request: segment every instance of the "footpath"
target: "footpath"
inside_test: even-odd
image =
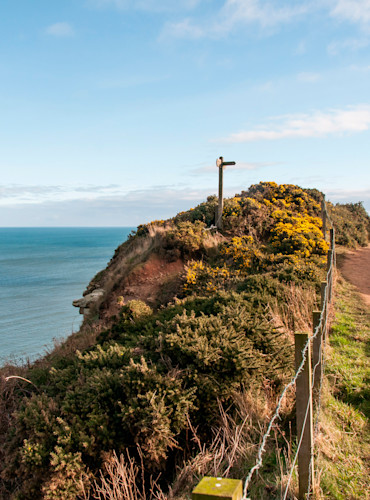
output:
[[[342,274],[345,279],[356,287],[361,295],[366,304],[370,307],[370,246],[368,246],[345,254],[343,261],[339,267]]]

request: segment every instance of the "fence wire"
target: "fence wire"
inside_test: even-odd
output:
[[[263,464],[263,455],[266,450],[266,445],[275,421],[280,417],[281,406],[288,389],[294,385],[304,368],[307,358],[308,349],[311,342],[318,336],[320,331],[322,332],[322,338],[320,343],[319,358],[317,362],[313,368],[311,384],[314,385],[316,370],[321,361],[322,366],[318,394],[318,402],[315,425],[314,440],[316,439],[318,431],[318,421],[321,408],[321,393],[324,370],[324,366],[322,362],[324,358],[322,348],[326,338],[328,318],[328,309],[329,297],[328,291],[332,286],[335,256],[334,233],[333,236],[331,257],[327,272],[326,279],[327,284],[325,288],[319,320],[317,327],[304,346],[302,350],[302,360],[294,376],[291,380],[285,387],[280,396],[274,413],[269,423],[267,430],[262,439],[257,455],[256,463],[250,471],[245,481],[242,500],[250,500],[247,495],[249,486],[254,473],[258,471]],[[305,426],[307,419],[311,402],[311,398],[309,398],[307,405],[303,424],[301,434],[299,438],[297,450],[290,470],[288,480],[284,494],[283,500],[286,500],[293,474],[299,451],[302,443]],[[307,494],[307,500],[310,495],[310,486],[312,474],[313,454],[313,449],[312,451],[309,470],[309,488]],[[328,213],[325,205],[325,213],[334,231],[334,229],[331,218]]]
[[[318,390],[318,403],[315,417],[315,421],[313,441],[313,446],[310,459],[309,470],[308,490],[306,494],[306,499],[310,499],[311,489],[311,482],[313,470],[314,448],[315,441],[318,433],[319,423],[319,416],[321,409],[321,396],[324,371],[323,356],[323,346],[326,342],[327,327],[329,314],[328,307],[328,290],[330,290],[332,285],[334,264],[334,249],[333,247],[329,268],[327,274],[327,285],[325,289],[325,293],[323,303],[322,313],[325,313],[325,320],[322,328],[322,336],[320,344],[318,360],[314,366],[312,371],[311,386],[313,388],[315,380],[315,375],[317,367],[321,364],[322,368],[320,378],[320,382]],[[290,472],[283,500],[286,500],[293,473],[300,449],[302,441],[307,418],[311,402],[311,398],[309,398],[307,404],[305,416],[297,449]],[[309,338],[307,345],[314,337],[314,336]],[[320,323],[317,328],[320,329]]]
[[[317,406],[315,416],[313,439],[313,448],[309,468],[309,474],[308,489],[306,497],[309,500],[313,468],[314,450],[319,428],[319,419],[321,411],[322,401],[322,387],[325,369],[325,350],[328,328],[328,321],[329,313],[327,305],[326,308],[326,316],[322,333],[322,338],[320,344],[319,355],[318,360],[313,369],[312,382],[312,387],[313,387],[315,376],[316,367],[321,363],[320,381],[317,396]],[[327,282],[328,284],[327,289],[332,290],[333,282],[333,274],[335,266],[335,249],[334,234],[333,237],[333,242],[330,266],[327,275]]]

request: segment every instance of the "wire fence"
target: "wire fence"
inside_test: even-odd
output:
[[[332,221],[326,207],[325,201],[322,202],[322,213],[324,238],[326,238],[326,232],[327,222],[331,225],[330,236],[330,248],[328,254],[327,273],[324,291],[321,302],[321,307],[319,321],[314,329],[313,334],[309,337],[302,350],[302,360],[290,382],[285,386],[279,398],[277,406],[259,446],[256,462],[249,472],[244,484],[242,500],[250,500],[248,497],[248,492],[253,476],[263,466],[263,456],[266,451],[266,445],[274,424],[276,420],[280,417],[281,408],[286,394],[290,387],[296,384],[298,378],[304,369],[308,360],[308,352],[315,339],[321,336],[320,341],[317,359],[312,369],[311,382],[311,387],[317,387],[313,444],[310,452],[308,478],[308,485],[304,498],[309,499],[312,493],[312,480],[313,472],[314,446],[318,433],[322,399],[322,387],[324,371],[325,357],[325,346],[327,335],[329,306],[332,296],[332,292],[335,262],[335,233]],[[282,499],[286,500],[288,495],[298,457],[302,444],[307,422],[312,406],[312,391],[307,400],[303,422],[297,440],[298,443],[296,452],[291,465],[284,493]],[[319,367],[320,379],[316,380],[316,373]]]

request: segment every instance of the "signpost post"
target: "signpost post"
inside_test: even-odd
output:
[[[218,204],[218,208],[216,222],[217,229],[221,230],[222,228],[222,224],[223,202],[223,169],[226,165],[227,166],[235,165],[235,161],[228,162],[224,162],[224,160],[222,156],[216,160],[216,165],[219,169],[219,187]]]

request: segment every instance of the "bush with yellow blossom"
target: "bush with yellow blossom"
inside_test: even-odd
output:
[[[281,210],[277,210],[272,215],[276,222],[271,231],[271,243],[276,253],[292,254],[296,254],[302,257],[308,258],[312,255],[325,255],[329,248],[327,242],[324,241],[321,229],[321,219],[307,215],[303,215],[299,213],[294,214]]]
[[[217,266],[213,267],[201,261],[193,261],[188,262],[185,275],[185,282],[183,286],[183,292],[187,295],[191,293],[195,293],[207,295],[217,291],[225,289],[227,282],[231,279],[231,274],[228,268],[224,265],[221,267]]]

